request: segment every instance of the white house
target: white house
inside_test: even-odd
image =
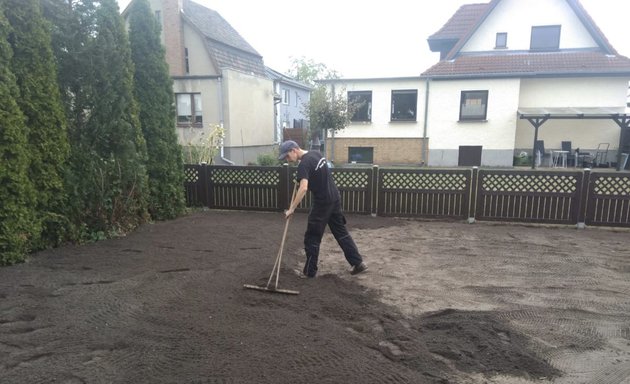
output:
[[[382,140],[407,138],[429,150],[414,149],[412,145],[396,145],[404,157],[410,157],[409,151],[416,151],[411,162],[423,161],[432,166],[450,166],[479,164],[483,166],[512,166],[514,155],[526,150],[531,155],[536,133],[538,140],[543,140],[546,149],[560,149],[562,141],[570,141],[573,149],[593,152],[601,142],[610,145],[609,160],[615,162],[619,150],[630,151],[630,134],[626,134],[630,121],[625,109],[630,78],[630,59],[618,55],[578,0],[493,0],[488,3],[464,5],[451,17],[441,29],[428,38],[430,50],[441,53],[441,60],[416,78],[402,79],[343,79],[331,82],[337,88],[347,88],[346,97],[356,97],[356,91],[371,98],[371,116],[364,116],[336,135],[334,156],[337,161],[352,161],[346,153],[351,146],[371,148],[375,161],[385,152],[396,155],[382,145]],[[406,126],[394,120],[395,90],[417,90],[417,118]],[[393,163],[406,162],[402,156],[388,158]]]

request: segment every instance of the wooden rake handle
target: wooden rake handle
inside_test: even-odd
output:
[[[268,288],[273,278],[274,273],[276,274],[275,285],[275,289],[277,289],[279,280],[280,269],[283,251],[287,233],[291,217],[290,217],[285,220],[285,225],[280,247],[271,273],[266,287]],[[290,199],[289,208],[295,197],[297,189],[297,183],[294,182],[294,186],[291,201]]]

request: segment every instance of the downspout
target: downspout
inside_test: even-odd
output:
[[[335,147],[334,143],[335,139],[335,129],[333,126],[332,130],[330,154],[329,160],[334,164],[335,158],[334,160]],[[333,105],[334,105],[336,96],[335,93],[336,91],[334,83],[331,83],[331,91],[332,89],[331,96]]]
[[[425,88],[425,109],[424,114],[423,137],[422,159],[424,167],[428,165],[428,144],[427,140],[428,126],[428,113],[429,99],[430,91],[429,93],[430,86],[430,82],[431,78],[427,77],[425,83],[426,87]]]
[[[223,103],[223,92],[222,77],[218,77],[217,82],[218,80],[218,86],[219,114],[219,118],[221,131],[223,131],[224,127]],[[221,160],[231,165],[235,165],[235,163],[225,157],[224,146],[224,137],[222,137],[220,141],[220,156]]]

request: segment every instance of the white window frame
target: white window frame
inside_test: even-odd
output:
[[[203,116],[202,99],[200,93],[176,93],[175,96],[176,100],[177,122],[177,126],[196,127],[203,127]]]

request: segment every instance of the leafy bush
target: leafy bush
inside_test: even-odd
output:
[[[280,162],[277,158],[277,155],[273,153],[265,153],[263,154],[259,154],[257,157],[257,164],[261,166],[274,166],[280,164]]]
[[[212,165],[215,157],[218,153],[223,139],[225,135],[225,131],[220,125],[210,125],[210,131],[207,135],[205,130],[198,134],[196,132],[197,128],[191,128],[183,134],[187,140],[186,139],[186,144],[183,148],[184,161],[188,164],[199,164],[204,163]],[[192,138],[189,136],[196,136]]]
[[[531,160],[532,162],[531,156],[525,153],[522,153],[518,156],[514,156],[513,165],[516,166],[523,166],[532,165]]]

